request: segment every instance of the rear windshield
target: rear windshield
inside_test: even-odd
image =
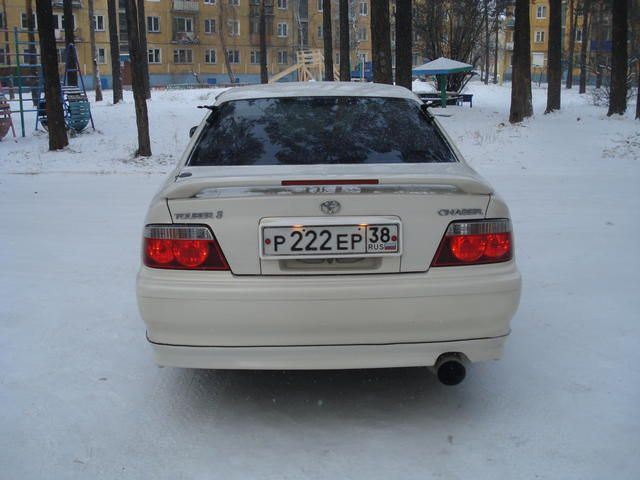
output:
[[[292,98],[270,98],[232,101],[222,104],[211,116],[189,161],[189,165],[198,166],[223,165],[294,165],[456,162],[454,156],[436,129],[421,111],[418,103],[407,99],[363,97],[296,97]]]

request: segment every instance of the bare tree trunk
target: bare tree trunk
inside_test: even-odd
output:
[[[120,56],[116,9],[116,0],[108,0],[108,18],[109,26],[110,52],[112,72],[113,104],[118,104],[123,98],[121,73],[120,70]]]
[[[94,0],[88,0],[88,10],[90,33],[90,40],[92,56],[92,74],[95,91],[95,101],[102,101],[102,90],[99,79],[97,61],[97,51],[95,37],[94,12]]]
[[[339,0],[339,21],[340,49],[340,81],[350,81],[351,77],[350,56],[349,20],[349,5],[348,0]]]
[[[570,22],[569,44],[567,60],[567,69],[566,88],[571,89],[573,85],[573,79],[574,59],[577,18],[578,17],[577,12],[579,7],[578,0],[569,0],[569,4]]]
[[[138,136],[138,149],[134,156],[151,156],[151,149],[149,133],[149,126],[146,99],[144,88],[144,71],[140,57],[147,52],[142,52],[139,33],[139,14],[136,0],[126,0],[126,13],[128,36],[129,51],[131,59],[132,77],[132,87],[134,98]]]
[[[602,87],[603,70],[602,65],[602,61],[600,53],[602,46],[604,38],[603,17],[604,1],[600,0],[597,3],[598,11],[597,24],[592,26],[594,33],[597,25],[597,36],[596,37],[597,45],[595,57],[596,77],[596,88],[598,89]]]
[[[587,65],[588,58],[587,57],[589,40],[590,38],[591,11],[592,7],[592,0],[584,0],[582,34],[582,40],[580,56],[580,68],[579,91],[580,95],[586,93]]]
[[[74,43],[74,25],[72,4],[72,0],[63,0],[63,24],[65,36],[65,44],[67,48],[67,53],[66,64],[68,72],[67,77],[67,81],[69,85],[78,85],[78,72],[72,70],[77,69],[77,64],[74,66],[74,60],[69,53],[68,46]]]
[[[402,86],[410,90],[412,89],[412,0],[397,0],[396,7],[395,29],[396,33],[395,53],[396,55],[396,85]]]
[[[52,4],[50,0],[36,0],[36,7],[38,19],[38,26],[41,60],[44,76],[44,83],[49,141],[49,150],[56,150],[61,149],[68,145],[68,141],[62,105],[60,81],[58,70],[58,58],[53,21]]]
[[[489,4],[488,0],[483,0],[484,19],[485,35],[485,42],[484,49],[485,63],[484,61],[485,69],[485,75],[484,82],[486,86],[489,82],[490,60],[490,41],[489,18]]]
[[[640,121],[640,61],[637,65],[637,91],[636,110],[635,119],[639,119]]]
[[[627,76],[628,60],[627,43],[628,21],[627,0],[613,0],[612,11],[612,64],[608,116],[615,114],[624,115],[627,105]]]
[[[323,16],[323,32],[324,58],[324,81],[334,81],[333,54],[332,22],[331,7],[331,0],[322,0],[323,10],[322,14]]]
[[[529,0],[515,0],[515,12],[514,45],[512,77],[512,84],[510,114],[509,121],[513,123],[521,122],[524,118],[532,116],[533,112],[531,90],[531,68],[530,35]]]
[[[393,84],[391,53],[390,36],[389,0],[371,0],[371,16],[370,20],[371,40],[373,67],[373,76],[374,82],[379,83]]]
[[[495,30],[494,35],[495,33],[494,54],[494,63],[493,68],[494,66],[493,77],[493,84],[498,84],[498,67],[499,45],[499,27],[500,29],[499,15],[501,12],[496,8],[495,14]]]
[[[150,99],[151,97],[149,72],[148,57],[147,51],[146,20],[144,4],[144,0],[137,0],[138,6],[138,29],[141,55],[140,56],[140,60],[143,73],[143,81],[145,96],[146,99]]]
[[[230,83],[235,83],[235,76],[230,63],[227,52],[226,43],[226,35],[224,31],[227,27],[225,24],[225,15],[226,11],[225,8],[226,6],[222,3],[220,3],[219,8],[219,30],[218,28],[220,42],[222,48],[222,52],[225,64]]]
[[[545,113],[549,113],[561,108],[561,97],[562,67],[561,63],[562,49],[562,0],[550,0],[549,5],[550,12],[548,52],[547,75],[548,86],[547,95],[547,104]]]
[[[37,64],[35,43],[36,43],[35,33],[36,27],[34,19],[35,16],[33,11],[32,0],[26,0],[27,27],[28,33],[28,44],[24,50],[25,54],[24,63],[27,64],[33,65]],[[30,87],[32,100],[34,106],[37,106],[38,98],[38,85],[39,81],[37,77],[38,71],[36,67],[31,67],[26,69],[26,75],[29,77],[24,80],[24,85]],[[19,49],[17,49],[17,54],[19,54]]]
[[[266,27],[265,0],[261,0],[260,7],[259,30],[260,61],[260,73],[261,83],[264,84],[268,83],[267,56]]]

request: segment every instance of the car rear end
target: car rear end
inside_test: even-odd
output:
[[[152,202],[144,229],[143,262],[138,279],[138,302],[158,364],[202,368],[295,369],[328,369],[434,365],[449,357],[472,362],[499,358],[520,295],[520,276],[513,257],[513,238],[508,209],[490,186],[463,162],[435,121],[406,90],[391,88],[363,97],[340,91],[340,86],[304,97],[297,92],[264,92],[256,98],[243,98],[239,92],[222,99],[198,129],[181,164]]]

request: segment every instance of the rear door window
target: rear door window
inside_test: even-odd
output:
[[[268,165],[293,165],[457,162],[455,157],[437,130],[420,109],[418,102],[400,98],[350,97],[283,97],[232,101],[221,104],[211,115],[189,160],[189,165],[197,166]]]

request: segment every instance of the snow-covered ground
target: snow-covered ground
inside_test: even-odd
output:
[[[76,136],[64,152],[48,152],[44,133],[0,141],[0,203],[3,215],[0,231],[0,479],[293,479],[304,478],[581,479],[637,479],[640,471],[640,159],[640,123],[630,116],[610,118],[575,92],[563,91],[563,111],[544,116],[545,90],[534,88],[535,117],[517,126],[508,125],[509,88],[474,84],[474,107],[452,107],[438,112],[470,163],[494,184],[511,206],[516,231],[518,260],[524,279],[523,297],[502,361],[473,366],[460,387],[442,387],[426,369],[325,372],[212,372],[155,367],[136,308],[134,286],[143,217],[149,199],[187,142],[189,127],[198,123],[203,113],[194,107],[214,97],[216,90],[154,92],[150,107],[154,157],[132,161],[136,138],[132,98],[120,105],[93,105],[97,130]]]

